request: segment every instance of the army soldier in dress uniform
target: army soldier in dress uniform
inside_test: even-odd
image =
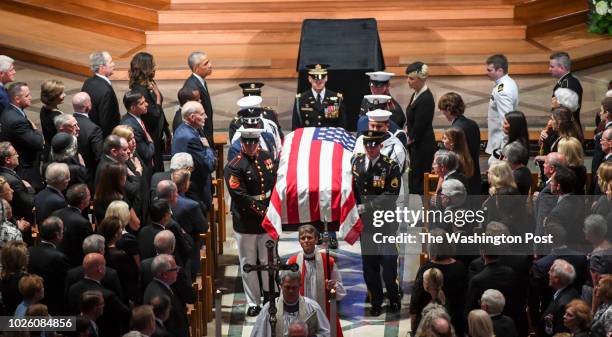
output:
[[[366,98],[362,99],[360,111],[360,116],[364,116],[369,111],[379,109],[390,111],[392,115],[390,119],[399,129],[403,129],[405,122],[405,117],[404,112],[399,103],[395,99],[391,97],[389,88],[390,88],[390,78],[396,74],[392,73],[380,71],[376,72],[368,72],[366,73],[370,78],[369,84],[371,93],[373,95],[386,95],[390,97],[390,100],[386,102],[385,106],[381,107],[371,103]]]
[[[372,130],[368,130],[363,136],[363,142],[366,152],[354,155],[352,160],[353,188],[356,194],[358,210],[362,219],[363,229],[361,236],[361,245],[364,280],[371,297],[371,303],[370,316],[379,316],[382,311],[382,306],[384,298],[380,274],[380,270],[382,265],[382,275],[390,302],[389,311],[398,312],[401,307],[400,289],[397,280],[398,252],[397,245],[393,244],[375,242],[376,232],[385,235],[396,235],[398,228],[398,223],[389,223],[379,224],[374,222],[373,210],[394,210],[396,201],[401,187],[401,177],[400,168],[396,162],[381,153],[385,132]]]
[[[308,79],[311,85],[311,89],[296,95],[293,112],[292,125],[292,130],[304,127],[344,127],[344,116],[343,97],[341,93],[337,93],[330,90],[325,87],[327,80],[327,65],[318,64],[309,66]]]
[[[389,131],[391,112],[386,110],[376,109],[378,110],[369,111],[366,115],[368,118],[368,126],[369,130],[381,131],[384,135],[383,136],[382,148],[381,153],[396,162],[400,168],[400,173],[402,176],[407,166],[406,162],[408,157],[406,148],[398,138]],[[362,135],[357,138],[353,153],[355,154],[367,152],[364,145],[364,135]],[[403,184],[399,194],[398,202],[398,206],[403,206],[404,196],[404,187]],[[404,130],[400,130],[401,133],[405,136]]]
[[[490,100],[488,111],[488,137],[487,146],[485,152],[491,155],[489,159],[489,164],[496,160],[493,155],[494,151],[503,147],[507,141],[507,137],[503,130],[503,126],[504,116],[508,113],[517,109],[519,102],[517,83],[508,75],[508,61],[506,57],[498,54],[489,57],[486,62],[486,67],[487,75],[491,80],[495,81]]]
[[[237,243],[240,266],[241,271],[245,264],[256,264],[257,259],[262,265],[267,263],[267,251],[265,247],[265,242],[271,239],[261,225],[268,206],[272,189],[275,183],[277,167],[267,151],[260,151],[259,144],[261,129],[242,129],[241,134],[241,152],[226,165],[224,171],[224,177],[231,199],[231,211],[233,219],[233,227]],[[242,279],[248,306],[247,314],[252,317],[257,316],[262,307],[261,291],[256,273],[242,273]],[[267,282],[268,278],[264,276],[263,280],[264,295],[269,288]]]
[[[258,82],[246,82],[238,84],[242,89],[243,95],[244,97],[253,96],[261,96],[261,89],[264,85],[264,83]],[[276,126],[281,140],[283,140],[284,136],[282,132],[281,126],[278,120],[278,116],[276,111],[272,108],[268,106],[261,107],[262,111],[262,117],[273,122]],[[229,139],[233,139],[233,134],[239,127],[243,125],[241,119],[238,115],[230,122],[229,129]]]

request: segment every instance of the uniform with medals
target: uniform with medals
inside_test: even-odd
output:
[[[247,154],[246,146],[258,144],[262,129],[244,129],[241,133],[241,140],[243,147],[241,153],[228,162],[224,170],[224,176],[231,199],[231,210],[234,230],[237,242],[240,265],[240,271],[245,264],[256,264],[257,260],[262,264],[267,264],[267,253],[265,242],[271,239],[261,225],[268,206],[272,189],[275,183],[277,167],[268,152],[257,149],[253,156]],[[249,308],[247,313],[250,317],[259,314],[261,302],[261,291],[256,273],[241,273],[247,302]],[[267,289],[267,278],[264,278],[263,287]]]
[[[304,127],[344,127],[344,114],[343,97],[341,93],[337,93],[324,87],[318,93],[312,88],[300,94],[296,95],[293,111],[292,124],[292,130]],[[318,64],[310,67],[308,72],[310,81],[327,81],[327,66]]]
[[[381,109],[389,111],[393,114],[390,119],[399,129],[403,129],[405,122],[405,117],[404,112],[399,103],[395,99],[390,96],[389,88],[390,78],[396,74],[380,71],[375,72],[368,72],[366,73],[370,78],[369,84],[373,95],[376,95],[375,91],[379,88],[385,92],[381,94],[389,96],[389,100],[382,107],[377,104],[372,102],[365,97],[362,99],[360,111],[360,117],[365,115],[369,111],[377,109]]]
[[[388,130],[384,132],[381,154],[385,155],[397,163],[400,169],[400,175],[402,175],[408,165],[407,164],[408,157],[406,149],[400,140],[389,131]],[[390,124],[391,111],[377,109],[369,112],[365,115],[370,121]],[[362,135],[357,138],[354,149],[353,154],[365,153],[364,140],[364,135]],[[398,201],[398,206],[402,206],[403,204],[405,194],[404,185],[402,185],[400,189]]]
[[[378,154],[371,159],[368,154],[357,154],[352,158],[353,189],[356,195],[358,208],[363,224],[363,230],[360,238],[361,243],[364,280],[371,297],[370,301],[372,306],[369,313],[373,316],[379,316],[382,311],[382,304],[384,299],[380,271],[382,265],[382,274],[390,304],[389,310],[396,313],[401,308],[399,286],[397,280],[397,270],[398,252],[396,244],[378,243],[374,242],[374,234],[395,235],[398,229],[398,223],[385,223],[380,226],[375,226],[373,214],[374,210],[394,210],[396,201],[401,187],[401,176],[399,166],[387,156],[380,154],[378,149]],[[365,147],[371,152],[383,142],[384,132],[369,130],[364,135],[363,139]]]
[[[278,131],[279,136],[282,142],[284,137],[280,123],[278,122],[278,118],[277,114],[275,110],[268,106],[263,106],[265,107],[261,107],[261,117],[269,121],[273,122],[276,127]],[[247,82],[243,83],[238,84],[242,89],[244,97],[251,96],[261,96],[261,88],[265,85],[260,82]],[[243,120],[238,115],[230,122],[229,127],[229,138],[230,140],[234,138],[234,134],[243,124]]]
[[[228,152],[228,161],[240,152],[240,143],[241,131],[246,128],[254,128],[263,130],[260,137],[260,145],[264,151],[269,152],[276,163],[280,156],[280,152],[282,145],[281,139],[278,130],[273,122],[261,117],[263,108],[259,107],[262,100],[261,96],[248,96],[238,100],[237,104],[242,109],[237,113],[242,125],[236,131],[230,141],[231,146]]]
[[[495,85],[492,91],[488,111],[488,137],[487,146],[485,152],[492,155],[496,149],[500,149],[507,143],[507,137],[503,130],[503,121],[506,114],[517,109],[519,103],[518,88],[515,81],[507,74],[495,81]]]

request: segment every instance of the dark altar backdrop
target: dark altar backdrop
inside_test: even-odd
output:
[[[363,96],[369,94],[369,79],[364,72],[384,70],[385,66],[376,20],[372,18],[366,19],[308,19],[303,21],[297,65],[296,69],[299,73],[298,84],[298,94],[310,88],[306,66],[312,64],[329,64],[328,81],[326,87],[343,94],[345,107],[344,126],[348,131],[355,131],[361,102]]]

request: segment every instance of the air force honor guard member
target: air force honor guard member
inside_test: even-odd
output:
[[[277,168],[268,152],[259,150],[259,140],[262,129],[249,129],[241,130],[241,152],[226,165],[224,171],[224,176],[231,199],[231,210],[233,221],[233,227],[237,243],[240,266],[241,271],[245,264],[255,264],[258,258],[261,264],[267,264],[267,253],[265,242],[272,239],[261,226],[269,203],[271,192],[275,182]],[[248,306],[247,315],[252,317],[257,316],[261,309],[261,291],[256,273],[248,273],[242,272],[242,279]],[[268,277],[262,279],[265,294],[268,288]]]
[[[489,159],[489,165],[494,160],[493,153],[494,151],[503,147],[507,141],[507,137],[503,130],[503,126],[504,116],[510,112],[516,110],[519,104],[518,89],[516,82],[508,75],[508,59],[503,55],[497,54],[489,57],[486,61],[486,67],[487,75],[491,80],[495,81],[495,85],[492,91],[488,111],[488,137],[487,146],[485,152],[491,155]]]
[[[373,214],[374,210],[395,210],[395,203],[401,187],[401,177],[400,168],[395,161],[381,153],[385,132],[372,130],[368,130],[363,136],[363,142],[365,149],[365,153],[357,153],[352,160],[353,188],[356,194],[357,207],[363,223],[363,230],[360,238],[364,280],[371,297],[370,301],[371,305],[370,316],[379,316],[382,312],[382,305],[384,299],[380,271],[382,265],[382,275],[390,302],[389,311],[398,312],[401,307],[400,289],[397,280],[397,268],[398,254],[397,245],[393,244],[376,242],[377,232],[386,235],[396,235],[398,228],[398,223],[385,223],[378,227],[374,222]]]
[[[373,108],[373,105],[365,96],[361,103],[360,116],[364,115],[369,111],[379,108],[392,112],[391,121],[395,123],[399,129],[403,129],[405,122],[405,116],[400,104],[395,99],[391,97],[389,87],[390,89],[390,79],[396,74],[382,71],[375,72],[368,72],[366,73],[370,78],[369,84],[372,95],[386,95],[390,97],[390,99],[384,107],[377,107]]]
[[[344,127],[344,117],[343,97],[341,93],[337,93],[325,87],[327,80],[327,69],[328,65],[317,64],[308,66],[308,80],[311,85],[311,89],[296,95],[293,112],[292,125],[292,130],[304,127]]]
[[[389,131],[391,112],[386,110],[376,109],[378,110],[370,111],[365,115],[368,117],[368,126],[369,130],[379,131],[383,133],[382,150],[379,152],[396,162],[400,169],[400,175],[404,173],[408,156],[405,148],[401,141]],[[365,134],[357,138],[353,154],[363,153],[367,153],[364,144]],[[402,202],[400,206],[403,205],[404,187],[402,184],[399,194],[398,202]]]

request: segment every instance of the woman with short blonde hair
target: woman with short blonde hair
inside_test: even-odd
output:
[[[517,189],[517,186],[515,182],[511,167],[507,162],[503,161],[499,161],[493,163],[488,170],[488,179],[490,186],[489,191],[490,195],[495,195],[499,189],[505,187],[509,187]]]
[[[66,95],[64,94],[65,87],[62,81],[52,79],[44,80],[41,85],[41,94],[40,98],[43,105],[40,111],[40,115],[39,116],[42,130],[46,146],[48,149],[53,137],[57,132],[54,122],[55,117],[63,113],[57,107],[62,104]]]
[[[563,137],[558,142],[557,151],[565,156],[569,167],[576,175],[576,183],[574,193],[582,196],[585,192],[585,188],[587,176],[587,170],[584,164],[584,154],[581,141],[574,137]]]
[[[469,337],[494,337],[493,323],[487,312],[481,309],[476,309],[469,312],[468,318]]]

